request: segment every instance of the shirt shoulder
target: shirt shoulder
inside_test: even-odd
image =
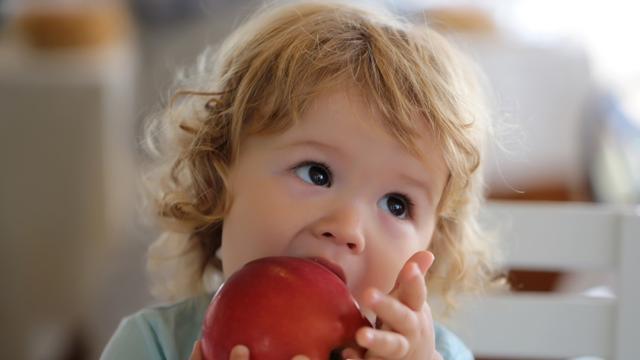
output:
[[[436,323],[435,326],[435,331],[436,349],[440,354],[444,360],[473,360],[474,358],[471,351],[467,347],[454,333],[443,326]]]
[[[134,314],[124,318],[107,345],[100,360],[123,359],[151,359],[155,360],[176,359],[184,359],[189,358],[194,342],[200,337],[202,324],[211,297],[210,293],[200,296],[191,298],[173,304],[156,306],[143,309]]]

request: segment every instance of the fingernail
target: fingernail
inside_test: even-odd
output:
[[[242,345],[237,345],[232,349],[232,353],[238,356],[245,356],[249,354],[249,350],[246,346]]]

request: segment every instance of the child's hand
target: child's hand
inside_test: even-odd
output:
[[[229,360],[250,360],[250,355],[249,350],[246,346],[238,345],[233,348],[229,357]],[[200,344],[200,339],[194,345],[193,351],[189,360],[203,360],[202,352]],[[291,359],[294,360],[311,360],[307,357],[302,355],[298,355]]]
[[[359,345],[366,349],[365,358],[386,359],[427,359],[436,360],[442,358],[435,349],[435,336],[431,310],[426,301],[427,297],[427,289],[424,277],[434,260],[433,253],[422,251],[413,255],[405,264],[399,274],[393,289],[389,294],[384,294],[375,289],[370,289],[366,294],[363,300],[363,306],[372,310],[378,318],[376,329],[368,328],[361,328],[356,334],[356,340]],[[349,350],[345,355],[349,357],[357,354]]]
[[[191,356],[190,356],[189,360],[201,360],[203,359],[201,346],[200,344],[200,340],[197,340],[194,344]]]

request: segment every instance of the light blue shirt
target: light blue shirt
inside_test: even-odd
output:
[[[101,360],[125,360],[130,359],[141,360],[145,359],[156,360],[184,360],[189,359],[195,341],[200,338],[202,323],[212,295],[206,294],[170,305],[147,308],[123,319],[101,355]],[[436,347],[444,360],[472,360],[473,356],[469,350],[455,334],[437,323],[435,327]]]

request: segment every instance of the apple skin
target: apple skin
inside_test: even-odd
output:
[[[267,257],[250,262],[231,276],[216,293],[207,310],[202,328],[202,349],[205,360],[228,360],[232,347],[242,344],[249,348],[252,360],[288,360],[299,354],[308,356],[311,360],[328,360],[333,349],[349,346],[355,347],[355,333],[362,326],[372,326],[361,313],[356,302],[343,281],[330,270],[310,259],[287,257]]]

